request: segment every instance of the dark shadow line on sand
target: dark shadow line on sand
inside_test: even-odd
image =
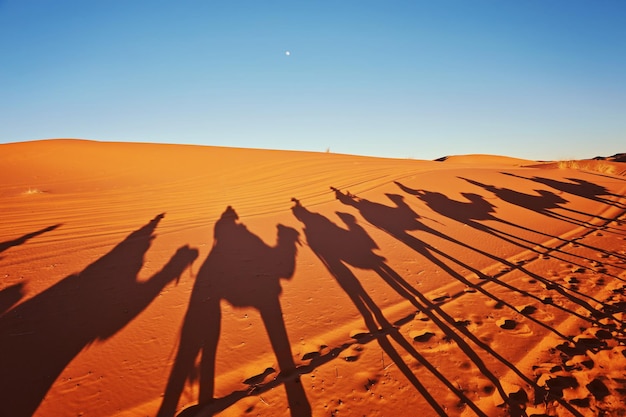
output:
[[[54,230],[63,225],[61,224],[57,224],[55,225],[49,226],[40,230],[26,234],[20,237],[10,241],[0,242],[0,253],[12,247],[21,245],[25,243],[29,240],[40,235]]]

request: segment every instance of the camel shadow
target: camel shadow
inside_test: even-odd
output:
[[[626,208],[626,206],[615,199],[623,198],[623,196],[610,192],[606,187],[578,178],[565,178],[569,182],[542,177],[534,176],[530,178],[506,172],[502,172],[502,174],[528,180],[551,187],[556,190],[581,197],[601,203],[614,206],[618,208]]]
[[[536,194],[529,194],[507,188],[496,186],[465,178],[461,178],[470,183],[494,194],[498,199],[525,209],[541,214],[550,218],[566,222],[576,226],[589,227],[597,227],[585,220],[581,220],[575,216],[582,216],[585,218],[597,218],[605,221],[612,220],[597,216],[567,207],[568,200],[550,191],[542,189],[535,190]],[[566,213],[562,213],[556,210],[566,211]]]
[[[223,399],[215,399],[215,364],[221,324],[221,300],[225,301],[236,307],[252,307],[258,310],[263,321],[280,368],[280,373],[277,378],[283,382],[292,416],[311,416],[311,410],[297,371],[285,325],[280,300],[281,289],[280,280],[292,278],[294,272],[298,241],[298,233],[295,229],[281,225],[277,225],[277,242],[275,246],[269,246],[240,222],[236,211],[229,205],[214,226],[214,244],[207,258],[199,270],[190,298],[188,307],[182,326],[177,354],[169,377],[158,416],[169,417],[175,415],[178,403],[186,381],[196,373],[196,360],[200,355],[198,405],[185,409],[181,415],[211,415],[223,408]]]
[[[408,194],[414,195],[425,203],[432,210],[442,215],[471,227],[478,231],[490,234],[509,243],[516,244],[524,248],[537,252],[534,248],[523,246],[515,241],[519,240],[542,248],[546,251],[550,251],[552,257],[564,260],[555,254],[561,252],[560,246],[569,242],[558,237],[517,225],[498,218],[493,215],[493,206],[480,195],[467,193],[461,193],[468,201],[464,202],[451,199],[441,193],[424,190],[414,190],[396,182],[399,187]],[[511,270],[519,270],[533,279],[542,283],[548,288],[557,292],[569,300],[587,310],[591,316],[587,317],[575,311],[571,311],[560,306],[556,307],[584,320],[600,326],[598,319],[609,316],[608,312],[594,307],[586,299],[606,307],[603,303],[585,294],[557,283],[552,282],[548,279],[530,271],[520,264],[516,264],[474,247],[470,247],[459,241],[454,242],[492,259],[497,262],[505,265]],[[563,241],[558,247],[547,247],[523,238],[517,235],[501,231],[481,223],[484,219],[501,223],[524,230],[533,232]],[[536,296],[520,291],[504,282],[499,280],[497,276],[492,276],[491,281],[505,287],[529,297],[536,298]],[[472,270],[480,276],[480,272],[474,270],[468,265],[462,264],[467,269]],[[456,276],[459,280],[464,281],[464,277]],[[600,250],[590,246],[584,245],[591,249]],[[455,240],[446,237],[450,242]],[[546,300],[536,299],[543,302]],[[550,330],[557,333],[554,329]]]
[[[418,214],[413,211],[401,195],[385,194],[395,204],[391,206],[358,197],[331,187],[337,199],[344,204],[356,208],[366,221],[414,250],[447,274],[469,287],[491,298],[499,304],[515,310],[515,307],[496,297],[480,285],[474,284],[452,268],[440,258],[445,259],[475,274],[485,282],[493,282],[524,295],[531,295],[493,277],[487,277],[482,272],[434,246],[412,235],[409,231],[416,230],[429,233],[433,236],[481,254],[508,266],[519,270],[546,284],[553,284],[518,265],[513,264],[492,254],[479,250],[440,232],[422,223]],[[441,328],[447,336],[454,340],[465,353],[494,385],[509,407],[509,413],[517,416],[520,410],[515,396],[506,394],[496,378],[469,345],[455,332],[457,331],[487,353],[502,363],[536,389],[540,389],[513,364],[473,334],[465,327],[457,325],[456,321],[442,310],[439,302],[434,302],[418,291],[386,264],[382,264],[378,273],[392,288],[426,314],[438,313],[428,317]],[[589,310],[594,317],[590,318],[577,315],[597,324],[597,317],[607,317],[606,313],[597,310],[587,302],[571,295],[559,286],[555,286],[556,291]],[[490,218],[493,206],[486,203],[469,207],[469,217]],[[523,315],[561,336],[559,332],[549,326],[534,319],[527,314]],[[481,224],[476,222],[477,228]]]
[[[527,249],[531,249],[536,243],[522,238],[518,235],[510,233],[485,225],[480,221],[493,221],[508,226],[525,230],[534,233],[548,236],[547,234],[516,224],[506,221],[495,216],[495,212],[496,206],[487,201],[483,196],[473,193],[460,193],[467,201],[459,201],[451,199],[441,193],[420,189],[412,189],[398,182],[394,183],[404,192],[415,196],[422,201],[432,210],[444,216],[469,226],[481,232],[487,233],[506,241],[511,244]],[[518,241],[522,241],[533,246],[527,247]]]
[[[293,199],[295,204],[292,208],[293,215],[305,226],[303,230],[309,246],[349,297],[363,318],[369,333],[362,336],[374,339],[412,385],[424,398],[438,415],[446,415],[445,411],[423,383],[419,380],[391,342],[395,342],[427,369],[464,403],[478,415],[485,415],[458,387],[453,384],[431,363],[418,352],[410,341],[401,335],[398,328],[387,320],[380,308],[370,296],[349,267],[374,271],[395,291],[409,301],[438,325],[446,335],[455,340],[490,379],[498,386],[498,381],[486,368],[476,354],[446,325],[432,312],[434,305],[419,293],[387,264],[385,258],[375,253],[379,247],[351,214],[337,212],[338,217],[344,222],[345,228],[339,226],[321,214],[313,212],[304,207],[297,199]]]
[[[146,281],[138,282],[137,276],[143,265],[144,256],[151,244],[156,226],[163,217],[161,213],[147,224],[129,235],[109,252],[88,266],[82,272],[67,277],[40,293],[13,308],[0,317],[0,415],[17,417],[33,415],[51,386],[64,369],[83,349],[96,341],[110,338],[127,325],[147,307],[166,285],[175,280],[197,256],[197,251],[186,246],[180,247],[163,268]]]

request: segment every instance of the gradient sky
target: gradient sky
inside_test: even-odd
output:
[[[422,159],[431,159],[450,154],[487,153],[535,159],[571,159],[626,152],[626,0],[425,1],[365,0],[304,1],[214,0],[193,1],[85,0],[0,0],[0,143],[62,137],[115,141],[140,141],[301,150]]]

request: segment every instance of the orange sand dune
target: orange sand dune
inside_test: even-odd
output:
[[[626,276],[626,178],[608,173],[548,166],[524,167],[528,161],[478,155],[452,158],[444,162],[370,158],[345,155],[191,146],[53,140],[0,145],[0,206],[0,416],[240,416],[379,416],[620,415],[626,407],[626,338],[624,331]]]

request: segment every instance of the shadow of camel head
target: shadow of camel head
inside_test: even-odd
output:
[[[278,223],[277,228],[277,234],[279,242],[287,243],[291,242],[301,244],[299,237],[300,233],[295,229]]]

